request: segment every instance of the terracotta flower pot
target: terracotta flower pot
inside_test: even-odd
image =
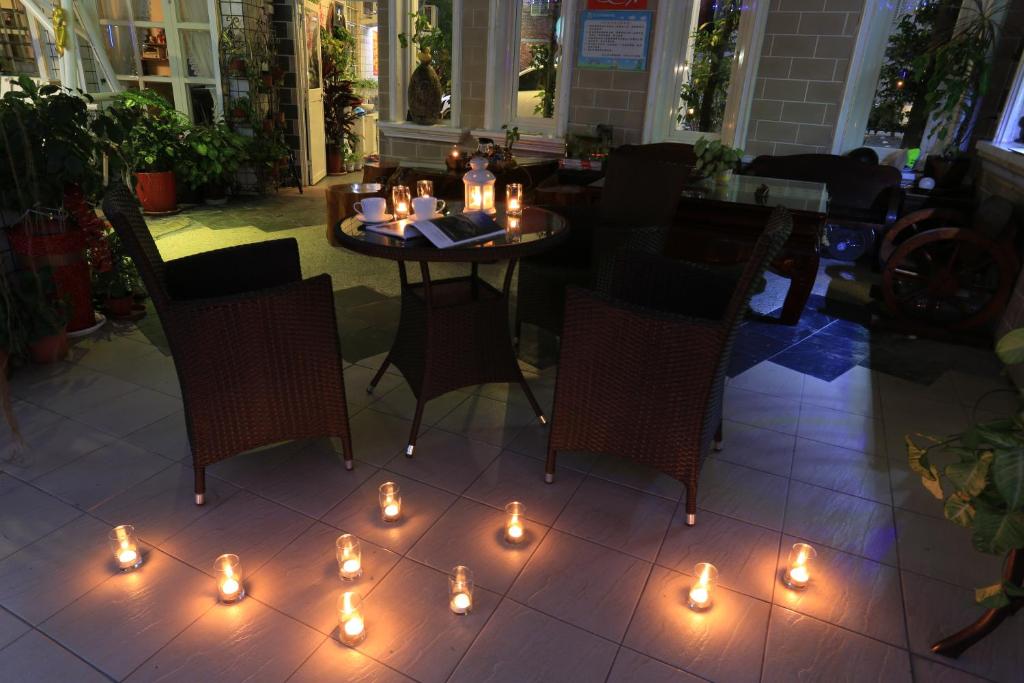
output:
[[[137,173],[136,194],[140,201],[144,211],[148,213],[163,213],[173,211],[177,208],[175,175],[173,171],[164,171],[166,172]]]
[[[67,356],[69,348],[66,332],[63,330],[58,334],[47,336],[29,343],[29,350],[32,361],[38,364],[47,364],[56,362],[62,360]]]
[[[344,166],[343,156],[338,145],[328,145],[326,151],[326,157],[327,173],[330,175],[338,175],[343,173],[343,164]]]
[[[130,316],[132,313],[134,302],[134,297],[130,295],[120,297],[109,297],[105,299],[104,304],[105,309],[115,318],[122,318]]]

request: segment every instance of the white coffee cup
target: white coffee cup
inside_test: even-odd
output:
[[[368,197],[354,203],[353,208],[370,222],[383,221],[386,215],[386,199],[377,197]]]
[[[432,196],[415,197],[412,202],[414,213],[417,219],[425,219],[433,217],[436,213],[444,210],[445,206],[445,202]]]

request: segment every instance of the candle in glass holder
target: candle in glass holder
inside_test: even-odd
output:
[[[508,243],[518,243],[521,239],[521,218],[518,216],[506,216],[505,238]]]
[[[142,557],[133,525],[119,525],[111,530],[108,535],[109,542],[119,569],[125,572],[138,568],[142,563]]]
[[[429,197],[433,196],[433,184],[431,180],[427,179],[422,179],[417,181],[417,197]]]
[[[342,579],[347,580],[353,580],[362,576],[361,557],[361,547],[358,539],[350,534],[343,534],[336,539],[336,555],[339,568],[339,574]]]
[[[797,543],[792,546],[789,555],[787,569],[784,575],[784,584],[790,588],[799,590],[805,588],[810,580],[810,562],[816,558],[816,552],[812,546],[804,543]]]
[[[457,145],[454,145],[446,157],[446,166],[448,170],[456,172],[459,170],[461,161],[461,155]]]
[[[469,568],[460,565],[453,568],[449,578],[449,604],[452,612],[459,615],[466,615],[472,610],[473,594],[473,574]]]
[[[523,208],[523,185],[520,183],[508,183],[506,187],[506,213],[511,216],[517,216],[522,214]]]
[[[514,501],[507,504],[504,509],[506,514],[505,535],[506,542],[513,544],[517,544],[524,540],[525,536],[525,505],[519,501]]]
[[[217,558],[214,564],[214,569],[217,582],[218,596],[219,600],[224,603],[233,603],[242,599],[246,595],[242,579],[242,571],[239,557],[234,554],[223,554]]]
[[[690,588],[688,603],[690,608],[698,611],[710,608],[713,602],[713,594],[718,576],[718,571],[711,563],[698,563],[694,569],[694,573],[698,577],[696,583]]]
[[[399,487],[396,483],[388,481],[380,485],[379,490],[379,503],[382,517],[385,522],[394,522],[400,519],[402,501]]]
[[[396,220],[408,218],[410,211],[410,205],[411,199],[409,187],[402,185],[396,185],[392,191],[392,201]]]
[[[339,633],[341,642],[349,646],[353,646],[361,642],[366,636],[365,622],[361,611],[362,599],[358,592],[345,591],[339,598],[338,603]]]

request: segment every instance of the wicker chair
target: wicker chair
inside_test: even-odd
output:
[[[695,524],[697,481],[703,457],[715,441],[716,450],[721,444],[722,403],[725,375],[735,335],[754,290],[771,259],[778,254],[793,228],[790,214],[780,206],[772,214],[738,280],[725,273],[655,255],[631,252],[619,255],[609,293],[571,288],[568,294],[548,449],[545,480],[553,483],[558,451],[571,450],[616,454],[653,467],[681,481],[687,489],[687,525]]]
[[[691,173],[691,166],[666,160],[663,155],[667,154],[660,145],[619,147],[610,157],[600,204],[594,207],[550,207],[568,218],[572,226],[569,239],[557,248],[521,262],[517,290],[516,337],[520,336],[522,323],[535,325],[557,336],[561,334],[566,287],[576,285],[589,288],[599,284],[600,273],[617,250],[625,248],[660,253],[681,193]],[[671,145],[680,148],[690,147],[685,145]]]
[[[102,205],[105,213],[137,266],[164,328],[180,382],[195,475],[196,504],[204,504],[206,467],[239,453],[274,443],[302,438],[331,437],[336,450],[343,452],[346,469],[353,469],[352,448],[331,279],[325,274],[302,280],[296,240],[284,239],[233,247],[164,262],[130,191],[120,182],[111,187]]]

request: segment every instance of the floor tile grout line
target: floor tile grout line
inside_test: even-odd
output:
[[[762,650],[761,664],[758,679],[763,681],[769,654],[768,650],[769,646],[773,612],[776,604],[775,597],[778,589],[780,557],[783,549],[783,538],[787,535],[785,532],[793,481],[792,476],[795,465],[796,453],[796,441],[794,441],[793,449],[790,460],[789,476],[787,478],[786,493],[781,524],[781,530],[776,550],[772,576],[772,587],[768,605],[768,616]],[[803,391],[803,385],[801,389],[801,395]]]
[[[51,642],[57,647],[71,655],[75,659],[81,662],[104,678],[110,681],[117,681],[117,679],[101,669],[79,654],[50,635],[35,627],[31,627],[29,631],[28,630],[6,646],[0,648],[0,652],[2,652],[31,633],[35,633]]]

